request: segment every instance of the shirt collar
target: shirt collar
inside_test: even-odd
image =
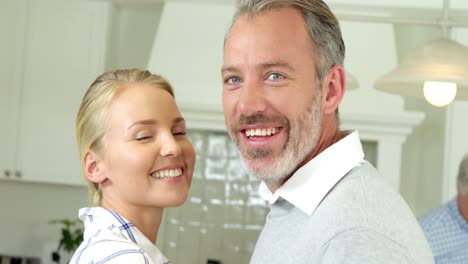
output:
[[[131,241],[141,247],[146,254],[156,263],[166,263],[168,261],[156,246],[132,223],[114,211],[100,207],[87,207],[79,210],[79,217],[84,223],[85,227],[84,240],[96,235],[96,233],[105,230],[110,230],[116,235]]]
[[[273,193],[272,193],[264,182],[260,183],[259,192],[260,196],[271,204],[273,204],[281,197],[300,209],[306,214],[311,215],[315,210],[326,195],[341,178],[353,168],[360,164],[364,161],[364,155],[359,137],[358,131],[354,131],[323,151],[295,172],[292,177]]]

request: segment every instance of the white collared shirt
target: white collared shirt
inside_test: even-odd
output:
[[[85,223],[84,239],[80,246],[76,251],[70,262],[71,264],[86,263],[107,263],[170,264],[166,257],[161,253],[159,249],[130,222],[126,219],[115,212],[101,207],[88,207],[79,210],[79,218]]]
[[[263,181],[259,187],[259,193],[262,198],[273,204],[281,197],[301,210],[308,215],[312,214],[326,195],[335,185],[347,173],[353,168],[364,162],[364,155],[358,131],[354,131],[323,151],[295,172],[282,186],[272,193]]]

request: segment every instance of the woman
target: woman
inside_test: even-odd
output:
[[[77,116],[76,127],[82,165],[89,185],[89,190],[95,207],[80,209],[79,216],[85,225],[84,240],[75,253],[70,263],[170,263],[157,248],[155,244],[164,208],[182,205],[186,199],[191,182],[195,158],[194,150],[186,135],[185,123],[176,105],[173,91],[169,83],[161,77],[138,69],[105,72],[95,80],[84,96]]]

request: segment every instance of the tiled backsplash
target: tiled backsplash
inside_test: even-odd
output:
[[[190,195],[185,205],[179,208],[172,208],[165,211],[164,223],[161,227],[158,239],[158,245],[164,254],[174,263],[207,263],[208,259],[219,260],[224,264],[231,264],[248,263],[257,238],[264,223],[268,208],[266,204],[258,195],[257,190],[259,181],[247,175],[242,168],[236,147],[227,134],[222,132],[190,131],[188,134],[197,154],[197,160]]]

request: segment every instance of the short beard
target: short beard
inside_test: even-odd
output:
[[[269,158],[267,157],[272,154],[273,150],[269,149],[255,150],[247,150],[240,154],[243,167],[249,175],[257,178],[263,181],[269,186],[275,186],[284,182],[296,171],[298,167],[305,159],[308,155],[314,151],[320,136],[322,116],[321,115],[321,102],[322,98],[321,94],[317,94],[311,101],[308,107],[303,114],[298,116],[293,124],[295,128],[289,126],[290,131],[286,142],[280,155],[274,160],[270,167],[255,167],[256,159]]]

